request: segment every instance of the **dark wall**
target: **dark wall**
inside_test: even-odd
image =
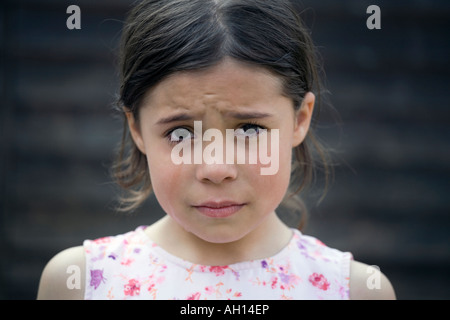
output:
[[[450,211],[449,196],[450,166],[449,43],[448,39],[450,6],[448,1],[312,1],[301,1],[305,18],[324,61],[330,101],[340,116],[340,126],[334,124],[326,112],[319,134],[335,151],[335,159],[339,160],[334,181],[324,201],[316,207],[314,197],[309,197],[310,217],[305,232],[319,238],[330,246],[353,253],[356,260],[377,265],[391,280],[400,299],[450,299]],[[137,214],[127,216],[114,213],[114,200],[117,190],[108,175],[108,168],[121,135],[121,122],[113,118],[112,107],[117,91],[117,71],[115,67],[115,53],[123,19],[131,1],[120,0],[72,1],[26,0],[0,2],[0,92],[1,96],[0,119],[0,299],[35,299],[41,270],[50,258],[62,249],[81,244],[84,239],[121,233],[152,222],[164,214],[152,198]],[[376,3],[381,9],[381,30],[370,30],[366,27],[367,7]],[[71,3],[81,7],[81,30],[68,30],[66,9]]]

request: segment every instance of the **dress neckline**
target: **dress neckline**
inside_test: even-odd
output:
[[[225,270],[236,271],[240,270],[264,268],[268,265],[268,261],[284,259],[283,258],[287,255],[289,251],[295,244],[295,240],[301,236],[301,232],[297,229],[291,228],[292,234],[290,241],[278,252],[270,257],[233,263],[228,265],[207,265],[197,264],[179,257],[167,251],[154,242],[153,240],[149,238],[145,232],[146,226],[140,226],[135,230],[135,234],[145,243],[149,246],[159,255],[167,261],[184,269],[195,272],[205,272],[209,271],[216,272],[224,272]]]

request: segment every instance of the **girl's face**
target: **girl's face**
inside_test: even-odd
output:
[[[314,104],[314,95],[308,92],[299,111],[294,111],[292,100],[283,95],[280,80],[263,69],[246,65],[230,59],[226,59],[219,64],[205,71],[179,72],[165,79],[147,93],[141,107],[137,123],[129,113],[128,117],[131,134],[138,148],[146,155],[154,193],[162,208],[186,232],[206,241],[214,243],[225,243],[238,240],[262,226],[275,211],[287,191],[290,177],[292,148],[303,142],[309,126]],[[261,168],[269,166],[258,161],[254,164],[237,164],[235,151],[233,162],[226,161],[226,129],[233,129],[236,136],[247,139],[247,153],[249,149],[248,140],[259,141],[262,134],[267,134],[268,150],[276,150],[278,154],[278,169],[275,174],[261,175]],[[177,164],[173,161],[173,151],[176,146],[183,153],[192,146],[192,159],[195,145],[200,142],[205,160],[206,150],[215,140],[202,141],[202,134],[209,129],[214,129],[223,135],[223,162],[210,164],[206,161]],[[194,132],[194,122],[201,123],[202,132]],[[271,139],[277,129],[279,139]],[[238,146],[232,146],[236,151]]]

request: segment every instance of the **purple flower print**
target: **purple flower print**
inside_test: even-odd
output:
[[[267,261],[266,260],[262,260],[261,264],[262,268],[266,269],[268,266]]]
[[[113,253],[112,253],[107,257],[112,259],[115,260],[116,260],[117,256],[117,254]]]
[[[94,286],[94,290],[95,288],[96,290],[101,283],[106,281],[106,278],[103,277],[103,270],[91,270],[90,273],[91,275],[90,286]]]
[[[290,279],[290,276],[286,274],[280,273],[279,274],[280,278],[282,282],[286,284],[289,283]]]
[[[308,242],[300,240],[298,242],[297,240],[297,245],[300,250],[305,250],[308,248],[303,244]]]
[[[295,287],[295,286],[300,280],[301,279],[297,276],[293,274],[289,274],[279,273],[279,277],[283,285],[280,286],[281,289],[287,289]]]

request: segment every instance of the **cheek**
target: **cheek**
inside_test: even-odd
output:
[[[278,147],[278,170],[277,174],[272,176],[267,177],[272,180],[268,181],[269,186],[274,186],[271,189],[274,194],[278,197],[280,202],[281,202],[285,195],[289,186],[291,174],[292,158],[292,151],[291,140],[287,139],[280,139],[281,142]]]
[[[251,184],[254,188],[256,193],[260,196],[260,201],[265,205],[269,206],[271,210],[275,209],[283,199],[287,191],[290,181],[291,172],[292,150],[289,144],[279,145],[278,154],[278,159],[274,159],[275,155],[272,154],[271,164],[258,164],[257,166],[253,166],[251,170]],[[261,170],[265,168],[266,169],[272,168],[267,171],[274,174],[262,175]],[[278,164],[274,164],[275,160]]]
[[[171,204],[173,197],[182,197],[183,193],[182,177],[183,175],[183,165],[176,165],[172,163],[170,156],[170,148],[164,145],[158,145],[156,141],[151,150],[156,150],[147,154],[147,159],[150,176],[153,192],[158,201],[163,209]]]
[[[163,211],[171,217],[176,219],[178,211],[182,213],[183,209],[180,205],[185,194],[187,186],[183,182],[187,179],[183,179],[183,175],[179,172],[181,166],[177,166],[169,164],[159,165],[152,165],[149,163],[151,180],[153,189],[153,193]]]

